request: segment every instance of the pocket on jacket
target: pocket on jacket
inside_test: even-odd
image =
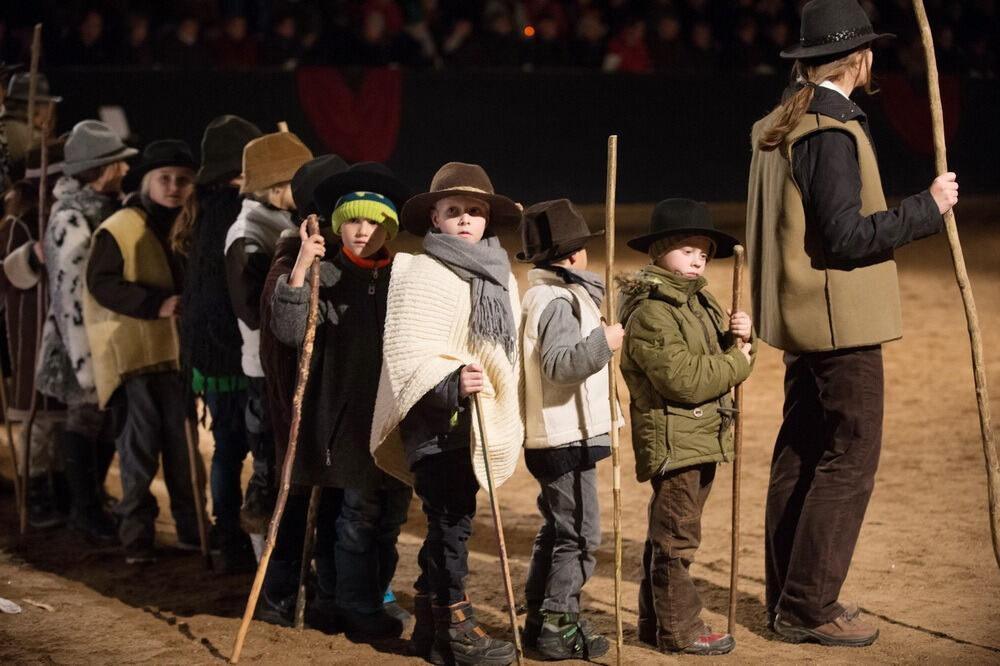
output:
[[[666,462],[669,454],[668,450],[665,413],[663,409],[653,408],[646,410],[639,410],[631,405],[630,412],[632,427],[632,439],[635,458],[637,480],[644,482],[653,477]]]
[[[667,441],[675,461],[719,453],[718,437],[721,417],[717,410],[717,403],[706,403],[708,404],[687,408],[668,404],[666,419]]]

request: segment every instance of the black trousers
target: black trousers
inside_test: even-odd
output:
[[[467,543],[476,509],[476,496],[479,486],[472,467],[469,450],[465,448],[450,450],[423,458],[413,467],[415,492],[422,502],[422,508],[427,518],[428,532],[417,558],[421,572],[414,586],[417,592],[432,595],[432,603],[443,606],[463,601],[465,597],[465,579],[468,573],[468,554]]]
[[[843,608],[838,601],[873,488],[881,445],[884,385],[881,346],[796,355],[786,352],[784,419],[773,451],[766,507],[765,527],[766,607],[792,623],[810,627],[819,626],[841,615]]]

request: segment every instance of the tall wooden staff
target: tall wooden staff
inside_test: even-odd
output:
[[[319,284],[320,275],[319,266],[319,256],[313,259],[310,275],[310,296],[305,334],[299,363],[296,388],[293,397],[288,446],[283,464],[279,493],[269,526],[265,548],[261,556],[242,620],[236,638],[230,663],[237,664],[250,621],[255,610],[270,558],[275,546],[278,530],[290,490],[293,464],[299,436],[303,399],[308,380],[315,336],[318,308]],[[318,221],[315,215],[310,215],[306,222],[309,236],[319,233]]]
[[[213,563],[208,540],[207,519],[203,494],[204,485],[202,476],[199,472],[198,457],[198,438],[196,426],[192,418],[185,416],[184,429],[189,462],[189,471],[192,483],[193,495],[196,505],[196,516],[200,542],[200,548],[206,570],[213,570]]]
[[[516,654],[516,659],[518,666],[523,663],[523,651],[517,624],[517,614],[506,549],[501,516],[493,478],[492,469],[487,439],[487,434],[481,400],[478,393],[473,393],[477,421],[479,429],[487,481],[487,488],[490,500],[491,511],[498,542],[498,550],[509,613]]]
[[[622,566],[621,497],[621,475],[619,451],[619,433],[617,385],[618,365],[617,358],[613,353],[609,363],[609,398],[611,414],[611,439],[613,474],[613,523],[615,556],[614,603],[616,630],[616,663],[621,666],[623,655],[623,628],[621,606]],[[607,147],[606,215],[605,239],[606,243],[606,294],[607,314],[606,319],[609,325],[614,325],[616,318],[615,288],[613,283],[614,275],[615,207],[617,167],[617,135],[609,135]]]
[[[33,390],[30,401],[29,415],[24,427],[24,448],[21,464],[21,473],[19,511],[19,529],[21,536],[27,532],[27,489],[29,482],[30,466],[31,432],[38,407],[37,400],[37,392]],[[36,100],[38,72],[40,56],[42,23],[34,25],[30,62],[27,112],[29,147],[34,130],[34,113]],[[41,334],[41,313],[44,295],[44,284],[41,279],[36,287],[37,311],[36,323],[39,323],[36,331],[35,366],[37,365]],[[41,233],[43,210],[39,206],[39,230]],[[42,135],[42,148],[44,151],[45,136]]]
[[[736,611],[738,596],[738,569],[740,542],[740,493],[742,450],[742,384],[738,384],[734,390],[734,452],[732,498],[731,572],[728,623],[728,633],[734,636],[736,624]],[[742,276],[744,257],[744,247],[737,244],[734,249],[734,267],[733,271],[732,312],[736,313],[741,307]],[[740,344],[742,338],[734,340],[736,344]]]
[[[988,498],[993,548],[996,561],[1000,567],[1000,465],[991,420],[981,333],[977,312],[959,238],[953,209],[943,215],[957,281],[964,304],[971,349],[975,387],[979,412],[982,441],[987,472]],[[922,0],[914,0],[914,8],[920,29],[926,60],[935,153],[935,166],[939,174],[948,172],[947,165],[942,108],[932,33]]]

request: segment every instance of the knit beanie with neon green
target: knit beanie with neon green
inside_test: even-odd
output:
[[[341,225],[346,221],[358,218],[366,218],[386,228],[388,241],[393,239],[397,235],[399,224],[397,211],[391,200],[384,196],[373,192],[358,191],[346,194],[339,199],[333,212],[331,218],[334,233],[339,234]]]

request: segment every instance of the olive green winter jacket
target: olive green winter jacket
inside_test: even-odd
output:
[[[651,265],[618,280],[622,290],[619,317],[625,328],[621,369],[631,394],[630,413],[638,481],[645,481],[663,472],[708,462],[730,461],[732,457],[732,401],[730,390],[749,376],[751,368],[728,332],[728,317],[706,288],[707,282],[704,277],[687,278]],[[756,336],[752,336],[752,357],[756,355]]]

